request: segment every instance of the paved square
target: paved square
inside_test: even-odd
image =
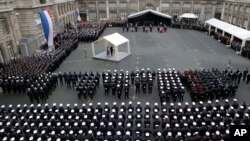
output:
[[[123,52],[119,52],[118,55],[117,60],[115,55],[109,56],[108,57],[106,52],[102,52],[92,57],[95,59],[97,59],[105,61],[119,62],[124,59],[130,55],[131,55],[131,54]]]
[[[238,68],[242,70],[250,67],[250,61],[236,54],[232,49],[226,48],[226,46],[218,42],[204,33],[196,31],[192,31],[186,30],[169,28],[166,33],[158,33],[155,27],[153,33],[143,33],[141,28],[138,32],[122,32],[122,28],[107,28],[102,36],[108,35],[117,32],[123,35],[130,40],[132,54],[118,63],[107,61],[92,59],[91,43],[81,43],[77,49],[65,60],[56,72],[82,72],[99,71],[99,72],[116,69],[118,70],[123,69],[124,71],[128,70],[129,71],[144,68],[150,68],[156,70],[159,68],[164,68],[173,67],[182,72],[186,69],[212,69],[213,67],[222,70],[227,67],[229,60],[231,60],[231,66],[234,68]],[[102,85],[97,91],[97,93],[94,97],[94,103],[101,102],[110,102],[117,101],[118,103],[122,102],[135,101],[133,102],[140,101],[143,105],[147,101],[152,103],[159,102],[159,98],[157,88],[154,83],[153,94],[135,94],[134,86],[131,87],[129,100],[121,100],[119,101],[117,96],[105,96]],[[81,103],[85,103],[90,102],[90,100],[78,99],[74,89],[67,89],[66,86],[58,86],[56,90],[49,96],[48,103]],[[0,104],[14,104],[12,105],[29,103],[28,96],[21,94],[12,94],[8,95],[0,95]],[[245,83],[241,83],[237,92],[236,97],[240,103],[246,101],[249,105],[250,97],[250,88]],[[184,101],[190,102],[190,97],[188,93],[185,93],[184,97]],[[103,48],[96,48],[96,52],[97,54],[103,51]],[[85,57],[84,50],[85,46],[87,49],[87,57]],[[120,51],[125,52],[126,48],[120,48]],[[124,99],[124,92],[121,98]]]

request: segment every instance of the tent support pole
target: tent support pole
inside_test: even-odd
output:
[[[118,59],[119,54],[117,53],[119,53],[118,48],[119,47],[115,46],[115,57],[117,61]]]
[[[130,54],[131,53],[130,46],[130,41],[127,42],[128,53]]]
[[[95,47],[93,42],[92,44],[92,53],[94,57],[95,55]]]

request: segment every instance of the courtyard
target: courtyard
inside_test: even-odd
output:
[[[140,28],[138,32],[123,32],[121,28],[107,28],[102,36],[108,35],[117,32],[121,34],[130,40],[131,50],[132,55],[131,55],[118,63],[92,59],[91,43],[80,43],[78,48],[61,64],[60,68],[55,71],[58,72],[88,72],[92,71],[94,74],[97,70],[100,72],[110,70],[118,70],[123,69],[123,71],[130,71],[143,68],[146,70],[148,68],[155,71],[159,68],[174,68],[182,73],[184,70],[195,69],[208,69],[217,68],[220,70],[224,70],[227,66],[230,60],[232,69],[238,69],[242,70],[246,68],[250,69],[250,64],[249,60],[238,55],[231,49],[213,39],[206,34],[202,32],[187,30],[169,28],[166,33],[158,33],[155,27],[152,33],[144,33]],[[72,104],[77,103],[79,104],[93,102],[95,105],[98,101],[102,103],[107,102],[111,103],[115,101],[118,103],[131,101],[135,104],[139,100],[143,105],[147,102],[153,103],[160,102],[156,84],[153,85],[153,94],[135,94],[134,86],[131,84],[130,91],[130,98],[125,100],[123,93],[122,100],[118,100],[118,97],[111,94],[107,96],[104,95],[103,85],[98,89],[93,101],[81,99],[78,99],[75,89],[69,89],[65,86],[60,86],[60,84],[46,102],[50,104],[55,103]],[[29,104],[29,98],[24,94],[2,94],[0,97],[0,104]],[[245,84],[242,81],[235,97],[241,104],[244,100],[249,105],[250,97],[249,93],[250,91],[250,87]],[[184,96],[184,102],[191,102],[189,94],[186,92]],[[106,49],[100,44],[95,51],[99,53]],[[118,51],[125,51],[126,47],[121,46]],[[84,52],[86,48],[86,57]]]

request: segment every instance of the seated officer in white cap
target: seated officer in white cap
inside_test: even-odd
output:
[[[94,135],[92,130],[89,130],[86,138],[90,141],[95,140]]]
[[[112,134],[111,131],[107,131],[107,134],[105,138],[107,141],[113,141],[114,139]]]
[[[146,102],[146,106],[144,108],[144,112],[146,113],[150,113],[151,111],[151,105],[150,107],[149,102]]]
[[[137,103],[137,107],[136,105],[135,112],[137,113],[141,113],[142,112],[142,108],[140,104],[142,103],[138,102]]]
[[[85,135],[84,137],[83,132],[84,131],[80,130],[79,129],[78,134],[76,138],[76,139],[80,141],[81,140],[85,140]]]
[[[132,140],[131,133],[128,131],[126,131],[125,136],[123,138],[124,141],[126,140],[131,141]]]
[[[131,101],[129,101],[129,105],[128,105],[127,109],[129,113],[133,113],[134,111],[134,106],[133,106]]]

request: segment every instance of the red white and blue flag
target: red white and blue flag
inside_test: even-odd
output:
[[[41,21],[44,32],[45,37],[47,41],[49,49],[51,47],[53,47],[53,28],[52,15],[52,11],[49,9],[47,9],[41,12],[39,12],[41,19]]]
[[[76,12],[77,20],[78,22],[82,22],[82,20],[80,16],[79,8],[77,8]]]

